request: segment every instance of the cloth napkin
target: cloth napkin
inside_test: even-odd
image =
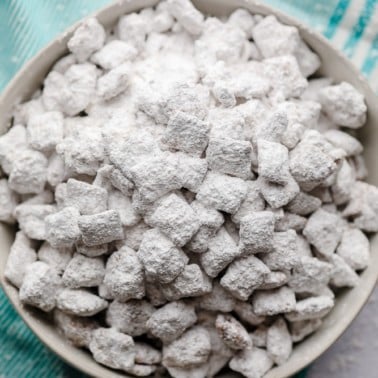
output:
[[[25,62],[33,56],[45,45],[74,22],[107,4],[111,1],[109,0],[0,0],[0,92]],[[378,0],[264,0],[264,2],[283,11],[309,25],[324,35],[338,48],[342,50],[369,79],[370,84],[378,93]],[[45,347],[26,326],[13,309],[0,288],[0,378],[85,378],[85,375],[68,366]],[[296,377],[304,378],[307,373],[303,372]]]

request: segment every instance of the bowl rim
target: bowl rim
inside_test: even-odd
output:
[[[332,327],[331,334],[323,343],[321,347],[312,346],[307,352],[312,352],[295,360],[294,366],[289,366],[291,359],[286,364],[273,368],[264,378],[282,378],[296,373],[312,362],[328,349],[344,332],[362,309],[374,289],[378,276],[378,234],[371,238],[372,253],[370,265],[361,275],[361,280],[358,286],[341,295],[343,297],[349,293],[354,292],[355,305],[346,317],[344,308],[334,308],[331,313],[338,309],[342,320],[339,324],[327,324],[327,318],[325,322],[325,332]],[[11,285],[4,277],[3,270],[4,266],[0,266],[0,283],[11,304],[24,321],[41,342],[68,364],[89,375],[97,377],[101,372],[101,378],[112,378],[131,377],[125,373],[110,369],[96,363],[97,369],[86,366],[80,364],[82,351],[68,343],[63,337],[59,336],[59,343],[56,345],[56,334],[52,340],[47,334],[47,329],[41,330],[40,320],[34,315],[35,311],[23,307],[17,297],[18,290]],[[210,8],[214,6],[229,7],[233,9],[243,7],[254,13],[259,13],[265,15],[273,14],[281,21],[286,24],[295,26],[303,33],[308,36],[304,38],[308,44],[307,38],[312,39],[323,45],[335,55],[353,73],[363,89],[363,93],[373,102],[378,104],[378,98],[370,87],[366,78],[342,52],[336,48],[322,35],[291,16],[275,8],[255,0],[192,0],[198,8]],[[103,18],[109,17],[110,12],[114,14],[112,18],[116,20],[124,14],[156,4],[158,0],[118,0],[107,5],[74,23],[50,42],[28,61],[21,68],[6,86],[0,95],[0,110],[6,106],[6,98],[12,94],[14,87],[48,55],[51,49],[58,44],[64,44],[83,20],[89,17],[97,17],[101,23]],[[0,229],[0,238],[10,239],[8,228]],[[47,58],[53,63],[62,56],[53,56]],[[74,348],[78,357],[76,357],[66,349]],[[315,338],[316,333],[307,339],[307,340]],[[338,295],[335,302],[342,301]],[[9,127],[10,123],[10,117],[7,122]],[[5,253],[1,250],[0,255]],[[24,97],[23,92],[20,97]]]

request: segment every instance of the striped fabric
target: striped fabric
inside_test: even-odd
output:
[[[20,67],[42,47],[73,22],[109,2],[109,0],[63,0],[59,1],[37,0],[0,0],[0,92]],[[265,2],[299,19],[325,35],[337,47],[343,50],[346,54],[369,79],[371,84],[378,93],[378,0],[265,0]],[[15,312],[0,289],[0,378],[77,378],[85,376],[69,367],[45,348],[27,328]],[[306,376],[302,372],[301,377]]]

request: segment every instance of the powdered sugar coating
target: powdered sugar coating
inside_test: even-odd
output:
[[[297,27],[286,25],[273,16],[254,15],[242,8],[221,19],[202,14],[187,0],[168,0],[134,13],[122,15],[113,29],[105,31],[95,18],[86,18],[68,40],[69,53],[55,64],[32,99],[13,108],[13,127],[0,138],[0,161],[3,177],[0,183],[1,221],[18,224],[20,231],[10,252],[5,275],[20,291],[23,301],[49,312],[56,304],[55,324],[74,345],[90,349],[96,361],[134,376],[168,374],[180,378],[213,377],[227,366],[249,377],[261,377],[273,366],[285,363],[291,354],[292,342],[298,342],[320,327],[323,318],[332,308],[339,288],[357,286],[359,274],[369,264],[369,242],[364,233],[378,231],[378,189],[361,181],[367,176],[361,143],[344,128],[360,128],[367,117],[363,96],[349,83],[335,83],[329,78],[307,79],[319,69],[320,59],[302,39]]]

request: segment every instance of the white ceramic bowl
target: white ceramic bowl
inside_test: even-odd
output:
[[[252,0],[193,0],[194,4],[203,12],[217,16],[229,15],[236,8],[243,7],[260,14],[275,14],[281,21],[298,27],[304,40],[318,53],[322,60],[321,74],[332,77],[337,81],[345,80],[354,85],[365,97],[368,108],[368,118],[366,126],[361,130],[359,137],[365,148],[365,157],[370,174],[368,181],[378,186],[378,171],[376,167],[378,159],[378,103],[377,98],[366,81],[355,67],[322,36],[312,31],[297,21],[269,7]],[[338,296],[335,307],[325,320],[321,328],[313,335],[295,347],[293,354],[285,364],[275,368],[267,374],[265,378],[280,378],[287,377],[297,372],[321,355],[342,334],[359,312],[373,290],[378,274],[378,236],[372,237],[371,263],[361,276],[361,283],[352,290],[346,290]],[[23,307],[18,298],[18,291],[4,279],[4,268],[11,244],[14,238],[14,230],[7,226],[0,224],[0,280],[4,290],[15,308],[28,325],[44,344],[68,363],[91,376],[105,378],[128,377],[128,375],[117,372],[97,364],[88,353],[72,346],[59,335],[47,316],[38,311]],[[9,126],[11,110],[15,103],[28,98],[40,85],[43,79],[55,61],[67,52],[66,44],[76,26],[74,26],[51,43],[29,62],[23,68],[10,83],[0,98],[0,133],[4,133]],[[158,1],[150,0],[118,0],[94,14],[105,27],[111,27],[122,14],[138,10],[144,7],[154,5]]]

